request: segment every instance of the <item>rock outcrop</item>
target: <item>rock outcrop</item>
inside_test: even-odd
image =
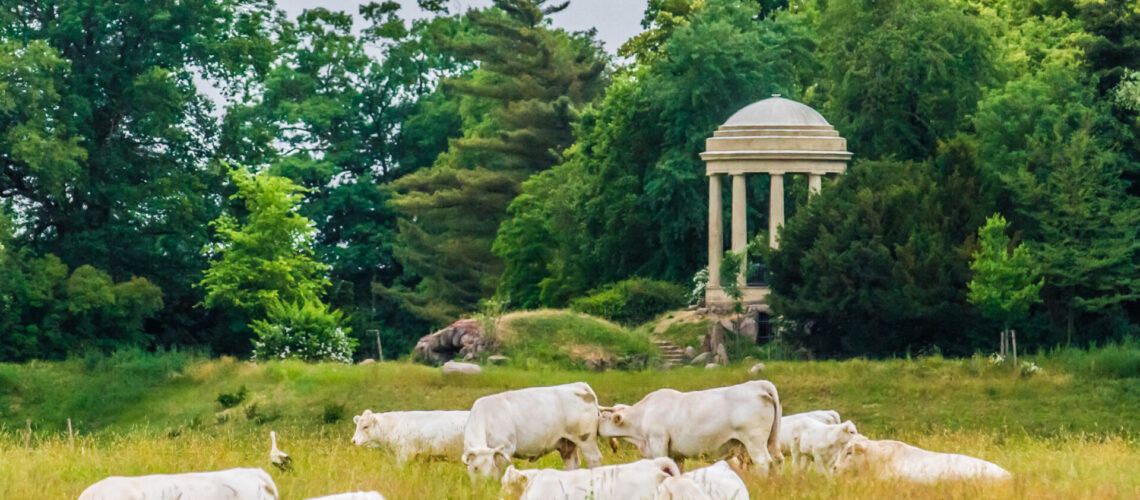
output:
[[[421,338],[417,343],[413,351],[414,359],[432,364],[439,365],[457,358],[468,360],[476,359],[487,347],[478,321],[474,319],[461,319],[441,330]]]

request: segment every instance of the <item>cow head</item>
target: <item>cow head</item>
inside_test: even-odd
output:
[[[373,413],[370,409],[366,409],[361,415],[355,416],[353,420],[356,425],[356,430],[352,440],[353,444],[359,446],[369,444],[375,444],[375,437],[377,428],[379,424],[378,415]]]
[[[475,448],[466,450],[462,457],[462,461],[467,465],[468,473],[472,480],[482,477],[498,476],[506,466],[510,465],[511,459],[506,453],[503,446],[493,448]]]
[[[628,437],[633,435],[632,430],[632,426],[628,418],[632,410],[632,406],[621,404],[610,407],[600,407],[600,417],[599,421],[598,434],[605,437]]]
[[[860,470],[866,466],[868,459],[869,440],[861,436],[855,435],[844,448],[837,458],[831,470],[837,474],[842,474],[847,472]]]

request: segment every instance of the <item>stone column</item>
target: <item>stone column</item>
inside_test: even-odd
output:
[[[709,274],[707,288],[720,288],[719,271],[724,248],[723,235],[721,182],[718,174],[709,175],[708,252]]]
[[[822,184],[822,175],[813,173],[809,175],[809,196],[816,195],[820,193]]]
[[[738,281],[742,287],[746,282],[745,272],[747,265],[745,252],[747,247],[747,225],[746,220],[747,214],[746,181],[745,173],[733,174],[732,213],[732,249],[734,253],[742,254],[740,274]]]
[[[770,176],[770,197],[769,220],[769,243],[771,248],[778,248],[777,233],[778,227],[782,226],[784,222],[784,184],[783,173],[772,173]]]

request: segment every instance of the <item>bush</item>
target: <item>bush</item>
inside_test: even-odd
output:
[[[243,384],[237,392],[233,393],[220,393],[215,400],[218,402],[222,409],[227,409],[235,407],[243,402],[247,394],[247,389]]]
[[[571,310],[605,318],[626,325],[634,325],[643,323],[666,311],[682,307],[686,304],[687,291],[684,287],[671,283],[641,278],[633,278],[602,287],[588,296],[571,300]]]
[[[319,302],[285,303],[276,301],[269,304],[267,320],[257,320],[251,325],[258,338],[254,343],[254,360],[297,358],[304,361],[335,361],[350,363],[357,342],[347,335],[349,329],[341,326],[344,321],[343,314],[338,310],[330,311],[327,305]]]

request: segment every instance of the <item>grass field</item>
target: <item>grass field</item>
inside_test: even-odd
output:
[[[439,461],[398,466],[385,451],[351,446],[352,415],[366,409],[465,409],[478,397],[508,389],[583,380],[592,385],[603,403],[633,402],[655,388],[697,389],[741,382],[750,378],[742,365],[713,371],[686,368],[665,372],[587,372],[540,367],[528,370],[492,367],[478,377],[444,377],[437,369],[404,363],[352,366],[280,362],[258,365],[226,359],[204,360],[178,353],[157,356],[127,353],[110,358],[0,366],[0,499],[76,498],[83,488],[105,476],[259,466],[271,471],[285,499],[372,488],[392,499],[498,498],[497,483],[470,484],[462,464]],[[1140,498],[1140,380],[1135,374],[1136,349],[1120,347],[1087,353],[1063,352],[1036,358],[1045,371],[1028,379],[979,358],[953,360],[931,357],[912,360],[769,363],[763,376],[777,384],[787,413],[820,408],[835,408],[872,438],[900,439],[925,448],[980,456],[1010,470],[1016,479],[1007,485],[963,484],[924,486],[783,472],[774,476],[745,478],[755,498]],[[268,430],[278,430],[281,447],[297,461],[294,473],[281,474],[268,465]],[[243,386],[246,397],[235,407],[222,411],[217,396],[236,393]],[[633,460],[632,448],[613,454],[604,446],[607,464]],[[71,417],[78,434],[72,445],[66,433],[66,419]],[[29,417],[35,430],[27,447],[22,427]],[[536,465],[558,467],[559,459],[548,455]]]

